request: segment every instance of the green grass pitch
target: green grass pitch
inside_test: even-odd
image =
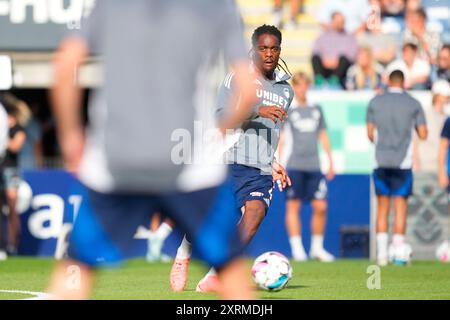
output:
[[[381,268],[381,289],[368,290],[367,285],[368,278],[372,275],[367,273],[367,268],[372,264],[366,260],[340,260],[334,263],[326,264],[317,262],[293,263],[294,275],[287,288],[279,292],[273,292],[258,291],[259,297],[263,299],[418,299],[450,299],[450,265],[432,261],[415,262],[410,266],[405,267],[397,266],[390,266]],[[198,281],[204,274],[206,270],[200,263],[195,262],[191,263],[189,271],[189,278],[186,291],[181,293],[174,293],[169,290],[168,278],[171,263],[158,263],[150,264],[142,260],[131,260],[122,269],[103,271],[99,273],[93,298],[102,300],[106,299],[119,300],[138,299],[161,300],[177,300],[216,299],[215,294],[204,294],[195,292],[195,288]],[[44,292],[54,264],[52,260],[29,258],[11,258],[4,262],[0,262],[0,300],[30,298],[26,295],[17,293],[2,293],[1,290],[10,290],[40,292]]]

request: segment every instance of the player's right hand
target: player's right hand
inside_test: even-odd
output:
[[[273,120],[275,124],[276,123],[277,123],[279,119],[282,123],[283,122],[288,118],[287,112],[283,109],[277,106],[261,106],[258,111],[258,115],[264,118],[267,118]]]

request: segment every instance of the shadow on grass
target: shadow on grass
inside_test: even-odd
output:
[[[263,289],[259,288],[255,289],[259,292],[264,292],[275,293],[280,292],[286,290],[293,290],[305,288],[309,288],[309,286],[299,285],[291,285],[279,291],[270,291]]]
[[[291,290],[304,288],[308,288],[311,286],[299,285],[291,285],[293,286],[288,286],[283,290]]]

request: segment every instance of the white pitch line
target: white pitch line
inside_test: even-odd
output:
[[[46,300],[51,298],[52,297],[50,294],[39,292],[24,291],[14,290],[0,290],[0,293],[4,293],[21,294],[35,296],[31,298],[19,299],[17,300]]]

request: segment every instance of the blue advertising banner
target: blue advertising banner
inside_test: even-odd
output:
[[[22,236],[19,251],[19,255],[49,257],[55,256],[55,251],[63,250],[65,241],[75,217],[82,199],[79,194],[73,192],[78,183],[71,175],[64,171],[34,171],[24,173],[24,179],[29,186],[32,192],[23,192],[19,207],[21,212]],[[338,258],[341,254],[341,239],[340,228],[344,225],[369,225],[370,213],[370,177],[366,175],[342,175],[335,178],[329,185],[329,212],[325,238],[325,247]],[[247,255],[254,257],[264,252],[274,250],[291,257],[287,233],[284,222],[285,214],[285,194],[275,191],[272,205],[256,236],[247,249]],[[128,253],[128,257],[142,257],[146,255],[148,229],[149,225],[138,228],[136,238],[136,246]],[[309,205],[305,205],[301,215],[302,219],[303,242],[308,252],[311,239],[310,228],[311,209]],[[163,249],[164,253],[174,256],[181,239],[180,233],[176,231],[167,239]]]

